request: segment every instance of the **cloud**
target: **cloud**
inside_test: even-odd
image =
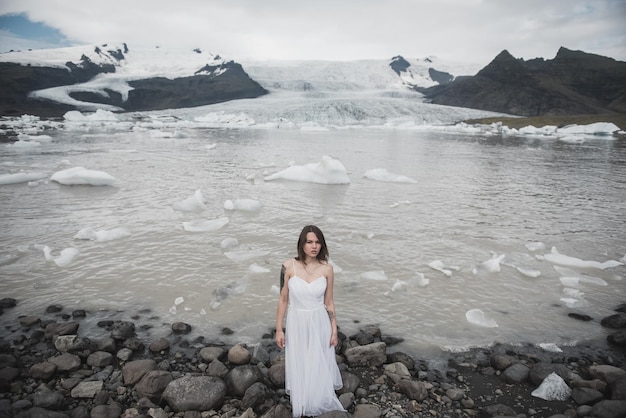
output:
[[[260,59],[345,59],[388,58],[399,54],[415,58],[433,55],[452,60],[487,63],[504,48],[517,57],[528,59],[537,57],[552,58],[560,46],[626,60],[626,37],[622,22],[626,14],[626,0],[444,0],[435,1],[421,0],[320,0],[313,2],[300,2],[288,0],[215,0],[207,1],[185,0],[114,0],[85,2],[81,0],[5,0],[0,5],[0,13],[27,13],[30,19],[57,28],[74,43],[126,42],[130,45],[198,47],[234,60]]]

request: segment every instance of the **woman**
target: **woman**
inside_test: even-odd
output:
[[[335,360],[335,348],[338,342],[336,317],[333,296],[334,271],[328,260],[328,251],[322,231],[313,224],[304,227],[298,239],[297,248],[298,256],[283,263],[281,273],[281,280],[284,276],[284,284],[281,288],[277,311],[276,342],[279,348],[285,348],[285,388],[290,397],[293,417],[316,416],[329,411],[344,410],[335,393],[342,385],[341,376]],[[287,314],[285,334],[282,327],[285,314]]]

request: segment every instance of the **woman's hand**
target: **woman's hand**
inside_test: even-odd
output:
[[[283,331],[282,330],[278,330],[277,329],[275,338],[277,346],[281,349],[284,349],[285,345],[285,336]]]
[[[335,333],[333,332],[331,336],[330,342],[330,346],[335,347],[338,345],[338,338],[337,333]]]

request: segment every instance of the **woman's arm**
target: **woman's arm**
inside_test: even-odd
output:
[[[333,293],[334,283],[334,271],[332,265],[329,264],[326,274],[327,286],[324,298],[324,303],[329,316],[332,331],[330,343],[331,346],[336,347],[338,343],[338,337],[337,324],[335,312],[334,297]]]
[[[282,350],[285,346],[285,335],[283,329],[283,324],[288,303],[288,289],[287,282],[291,276],[290,272],[287,272],[288,266],[287,268],[288,263],[286,261],[281,267],[281,280],[282,288],[281,286],[278,302],[276,324],[276,328],[275,337],[277,346]],[[284,284],[282,282],[284,277]]]

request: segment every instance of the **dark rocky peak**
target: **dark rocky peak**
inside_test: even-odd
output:
[[[399,75],[410,67],[410,63],[403,58],[403,57],[399,55],[394,57],[393,56],[391,63],[389,64],[391,68],[394,72]]]
[[[117,50],[111,50],[107,51],[109,55],[116,59],[117,61],[121,61],[125,59],[124,53],[123,53],[121,49],[118,48]]]
[[[515,58],[506,50],[504,50],[499,54],[485,67],[477,73],[476,77],[484,77],[496,81],[505,82],[509,82],[513,80],[522,81],[530,76],[530,71],[524,64],[524,60]]]
[[[428,70],[430,78],[434,81],[442,85],[448,84],[454,80],[454,76],[446,72],[440,71],[437,70],[433,68],[429,68]]]
[[[223,63],[216,65],[211,65],[207,64],[195,72],[194,75],[218,75],[225,71],[237,66],[241,67],[240,65],[231,60],[231,61]]]
[[[114,64],[105,64],[99,65],[94,63],[90,58],[83,54],[78,65],[70,61],[66,62],[66,66],[70,71],[76,82],[85,82],[91,79],[101,73],[112,73],[116,72]]]

